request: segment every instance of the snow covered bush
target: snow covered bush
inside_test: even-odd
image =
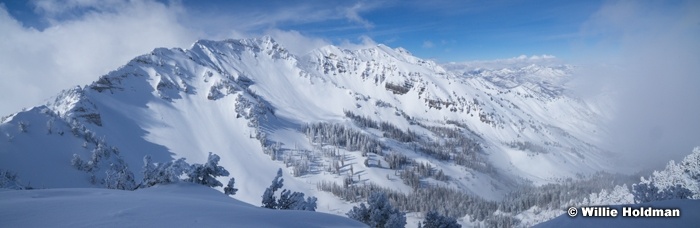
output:
[[[227,195],[235,195],[238,190],[238,189],[234,187],[235,182],[235,178],[231,177],[226,187],[224,187],[224,193]]]
[[[290,210],[301,210],[314,211],[317,207],[317,197],[312,197],[304,198],[304,193],[298,192],[291,192],[290,190],[284,189],[281,193],[279,199],[276,198],[275,192],[283,187],[282,169],[278,169],[277,173],[270,186],[267,188],[262,196],[262,207],[271,209]]]
[[[316,207],[317,207],[316,203],[317,199],[314,197],[309,197],[306,199],[304,199],[304,193],[298,192],[291,192],[290,190],[284,189],[280,195],[280,197],[277,203],[277,208],[281,210],[300,210],[315,211]]]
[[[311,168],[308,160],[295,160],[291,162],[290,162],[293,168],[293,175],[296,177],[298,177],[309,173]]]
[[[133,174],[128,168],[127,164],[120,163],[114,164],[114,163],[110,165],[110,169],[106,171],[106,176],[104,180],[105,187],[110,189],[131,190],[136,189],[136,185]]]
[[[224,185],[215,178],[221,176],[228,176],[229,173],[224,167],[217,165],[221,158],[217,155],[209,152],[208,158],[206,164],[192,164],[187,170],[187,174],[189,177],[186,181],[204,185],[210,187],[220,187]]]
[[[664,170],[653,172],[650,178],[641,180],[641,182],[653,182],[660,189],[664,189],[679,185],[680,185],[689,190],[693,193],[693,198],[700,198],[700,147],[696,147],[691,154],[687,155],[684,159],[677,163],[673,161],[669,162]]]
[[[669,162],[664,170],[658,171],[654,171],[649,178],[642,177],[640,183],[633,185],[632,190],[635,202],[646,202],[673,199],[691,199],[700,197],[700,147],[696,147],[691,154],[685,157],[681,162],[677,163],[673,161]]]
[[[162,163],[152,163],[150,156],[146,155],[144,158],[144,164],[142,172],[144,178],[137,188],[147,188],[155,185],[175,183],[181,181],[196,183],[210,187],[223,187],[222,183],[215,178],[222,176],[228,176],[229,172],[223,167],[218,165],[220,158],[219,156],[210,152],[206,164],[189,164],[185,162],[185,158],[181,158],[176,160]],[[223,189],[226,195],[235,195],[238,189],[234,187],[235,182],[235,178],[232,177]]]
[[[75,168],[81,171],[84,171],[89,172],[91,168],[91,166],[88,166],[86,162],[81,159],[79,155],[75,154],[73,154],[73,157],[71,161],[71,165]]]
[[[626,183],[622,185],[616,185],[612,190],[603,189],[597,193],[591,193],[588,197],[576,205],[611,205],[630,204],[634,202],[634,197],[628,187]]]
[[[275,192],[283,186],[283,181],[285,180],[281,178],[282,176],[282,171],[280,168],[277,172],[277,174],[273,180],[270,186],[271,187],[266,188],[266,189],[262,197],[262,207],[266,208],[275,209],[277,208],[277,203],[276,199]]]
[[[634,202],[637,203],[644,203],[648,202],[655,201],[659,198],[658,195],[659,189],[652,183],[640,183],[638,184],[634,184],[632,187],[633,191],[632,191],[634,198]]]
[[[311,123],[313,124],[303,126],[302,130],[306,135],[309,140],[313,143],[326,144],[332,145],[337,147],[341,147],[349,151],[357,151],[381,154],[382,150],[376,150],[382,148],[382,143],[374,138],[357,130],[339,124],[321,123]]]
[[[370,195],[367,202],[368,206],[363,203],[358,206],[353,207],[346,215],[350,218],[357,220],[375,228],[391,228],[404,227],[406,224],[406,219],[405,214],[392,206],[389,201],[385,193],[375,192]]]
[[[0,189],[15,189],[19,190],[26,189],[30,189],[29,187],[25,187],[19,183],[19,179],[16,173],[7,170],[1,169],[0,170]]]
[[[635,203],[645,203],[655,201],[667,200],[674,199],[687,199],[691,198],[693,194],[690,190],[679,184],[667,187],[661,190],[652,182],[641,182],[641,183],[633,185],[633,189],[632,194],[634,195],[634,199]]]
[[[435,211],[431,211],[426,214],[425,220],[421,223],[418,223],[419,227],[426,228],[461,228],[461,225],[457,223],[456,219],[449,217],[441,215]]]
[[[669,199],[691,199],[693,195],[693,194],[690,190],[679,184],[665,188],[660,194],[660,198],[668,200]]]
[[[180,181],[180,178],[190,166],[189,164],[184,161],[186,159],[182,158],[176,160],[163,163],[159,163],[155,164],[151,163],[151,159],[148,155],[144,157],[143,180],[139,187],[143,188],[150,187],[159,184],[166,184],[178,182]]]
[[[94,135],[88,131],[83,131],[83,135],[86,140],[83,147],[88,148],[87,142],[89,142],[96,147],[90,151],[90,160],[83,160],[80,155],[74,154],[70,164],[77,169],[88,173],[91,184],[103,184],[109,188],[115,187],[114,182],[116,177],[121,181],[128,181],[129,176],[133,181],[133,173],[127,168],[123,159],[119,154],[117,147],[110,147],[102,140],[97,140]],[[127,184],[121,187],[134,187]],[[97,172],[101,170],[106,170],[103,172]],[[120,187],[119,189],[124,189]]]
[[[642,177],[638,183],[632,185],[632,189],[628,189],[626,185],[617,186],[611,191],[601,190],[600,193],[593,193],[586,199],[579,204],[584,205],[604,205],[621,204],[640,203],[663,200],[676,199],[692,199],[700,197],[700,148],[695,148],[691,154],[687,156],[679,163],[672,161],[668,163],[664,170],[658,171],[654,171],[649,178]]]

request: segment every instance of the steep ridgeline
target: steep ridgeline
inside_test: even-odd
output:
[[[559,80],[540,81],[525,77],[539,72],[551,78],[568,77],[570,69],[539,67],[510,74],[496,70],[467,73],[449,71],[434,62],[416,58],[403,49],[392,49],[383,45],[354,51],[328,46],[313,51],[304,56],[294,56],[268,36],[260,39],[213,41],[199,40],[188,50],[159,48],[148,54],[137,57],[122,67],[101,77],[92,84],[63,91],[48,103],[3,118],[0,127],[0,168],[15,172],[24,183],[38,188],[100,186],[100,175],[115,162],[133,168],[137,180],[141,178],[139,171],[145,155],[150,155],[156,163],[183,157],[194,163],[202,163],[210,151],[221,156],[220,164],[230,171],[241,187],[235,198],[257,205],[276,168],[283,167],[292,177],[285,184],[311,195],[319,195],[319,210],[343,213],[349,208],[337,199],[316,189],[329,182],[349,186],[373,185],[407,193],[434,186],[454,189],[488,199],[497,199],[527,180],[542,183],[608,168],[605,151],[594,146],[598,141],[596,125],[601,115],[586,102],[567,96]],[[96,152],[106,155],[106,161],[96,161],[93,175],[74,169],[70,162],[74,155],[88,161]]]

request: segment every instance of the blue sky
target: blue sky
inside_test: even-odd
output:
[[[647,66],[649,73],[656,69],[683,69],[688,72],[687,68],[700,62],[700,0],[643,1],[623,0],[558,1],[554,0],[492,0],[488,1],[464,0],[388,0],[384,1],[338,0],[201,1],[187,0],[0,0],[0,103],[0,115],[6,115],[22,108],[40,104],[63,89],[92,82],[99,76],[117,68],[136,56],[147,53],[157,47],[176,47],[187,48],[198,39],[220,40],[230,38],[249,38],[270,35],[294,54],[304,54],[312,49],[331,44],[352,49],[367,47],[382,43],[392,47],[404,47],[418,57],[434,60],[439,63],[513,58],[519,56],[552,55],[564,62],[581,66],[593,63],[618,66]],[[594,71],[587,67],[582,67],[592,72],[587,75],[595,86],[608,79],[609,72]]]
[[[581,25],[602,7],[603,2],[598,0],[580,1],[561,1],[551,0],[529,1],[516,0],[510,1],[470,1],[448,0],[426,1],[223,1],[200,1],[187,0],[174,2],[160,1],[167,5],[178,5],[178,20],[187,26],[202,28],[200,38],[224,37],[233,30],[240,34],[262,34],[271,29],[296,31],[305,36],[317,37],[333,43],[360,42],[360,37],[367,37],[378,43],[382,43],[395,47],[404,47],[419,57],[433,59],[442,62],[515,57],[521,55],[538,55],[547,54],[565,58],[571,55],[572,44],[580,41]],[[88,12],[107,12],[119,10],[108,8],[118,6],[119,2],[110,0],[99,2],[84,0],[64,0],[42,5],[41,1],[3,1],[10,14],[25,26],[44,29],[62,21],[76,20]]]
[[[575,65],[577,69],[570,87],[572,92],[587,100],[610,94],[612,118],[609,124],[611,138],[605,140],[617,151],[629,151],[630,160],[640,159],[636,152],[654,150],[658,156],[643,156],[648,160],[665,161],[664,153],[687,153],[692,145],[699,146],[700,79],[700,0],[591,0],[585,1],[525,0],[401,0],[372,1],[344,0],[195,1],[190,0],[0,0],[0,116],[41,104],[62,90],[78,85],[86,85],[137,56],[151,51],[156,47],[176,47],[187,48],[198,39],[252,38],[270,35],[291,52],[299,55],[321,46],[332,44],[351,49],[367,47],[382,43],[392,47],[404,47],[418,57],[434,60],[439,63],[481,60],[490,60],[497,65],[529,58],[513,58],[521,55],[556,56],[554,60]],[[649,140],[649,135],[655,128],[664,133],[659,139]]]

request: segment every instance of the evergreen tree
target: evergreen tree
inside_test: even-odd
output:
[[[106,171],[106,176],[104,180],[105,187],[111,189],[130,190],[134,190],[136,187],[136,185],[133,174],[128,168],[129,167],[122,163],[116,163],[110,164],[110,169]]]
[[[355,206],[347,213],[346,214],[349,218],[354,219],[363,223],[368,224],[370,223],[370,213],[369,208],[367,208],[363,202],[359,206]]]
[[[208,156],[207,163],[203,164],[189,164],[185,162],[185,158],[181,158],[176,160],[163,163],[152,163],[149,155],[144,156],[144,165],[142,170],[143,180],[136,188],[145,188],[160,184],[166,184],[180,182],[184,173],[188,176],[181,181],[190,182],[212,187],[221,187],[224,185],[215,178],[221,176],[228,176],[229,172],[223,167],[218,165],[220,158],[219,156],[210,152]],[[228,195],[234,195],[239,190],[234,187],[235,179],[232,177],[224,188],[224,193]]]
[[[660,194],[662,199],[666,200],[675,199],[691,199],[693,195],[692,191],[691,191],[687,188],[679,184],[678,184],[667,187]]]
[[[434,211],[431,211],[426,214],[425,220],[421,223],[423,224],[418,223],[424,228],[461,228],[461,225],[457,223],[456,219],[441,215]]]
[[[293,202],[292,196],[291,195],[291,191],[284,189],[281,193],[279,199],[277,200],[276,207],[274,208],[284,210],[288,210],[290,209]]]
[[[75,168],[79,170],[89,172],[89,167],[86,162],[81,159],[79,155],[75,154],[73,154],[73,158],[71,161],[71,165]]]
[[[368,203],[368,207],[362,202],[359,207],[354,207],[347,213],[348,217],[359,221],[376,228],[391,228],[404,227],[406,223],[405,213],[401,212],[396,208],[391,205],[385,193],[381,192],[375,192],[370,195],[367,202]]]
[[[267,208],[273,209],[277,208],[277,203],[276,199],[275,192],[283,186],[282,169],[278,169],[276,177],[273,180],[270,186],[265,191],[262,197],[262,207]]]
[[[217,155],[209,152],[207,163],[203,164],[194,164],[189,167],[186,171],[189,178],[186,181],[201,184],[210,187],[220,187],[224,185],[215,178],[221,176],[228,176],[229,173],[224,167],[217,165],[221,158]]]
[[[166,184],[178,182],[180,181],[180,176],[185,173],[190,167],[183,157],[177,160],[163,163],[159,163],[156,165],[150,165],[150,156],[144,157],[144,162],[148,162],[144,166],[144,178],[140,186],[140,187],[144,188],[153,186],[157,184]]]
[[[156,166],[151,162],[151,158],[149,155],[145,155],[143,159],[144,165],[142,168],[142,171],[143,179],[141,184],[139,184],[139,188],[145,187],[149,187],[155,185],[156,175]]]
[[[633,189],[632,194],[633,194],[635,203],[643,203],[655,201],[675,199],[688,199],[692,198],[693,194],[690,190],[679,184],[673,185],[668,187],[661,190],[652,182],[643,182],[633,185]]]
[[[238,190],[238,189],[234,187],[235,182],[235,178],[231,177],[226,187],[224,187],[224,193],[227,195],[235,195]]]
[[[7,189],[15,189],[19,190],[26,189],[31,189],[30,187],[26,187],[22,185],[19,183],[19,179],[17,174],[13,172],[8,170],[0,169],[0,189],[6,188]]]
[[[642,183],[634,184],[632,193],[633,193],[635,203],[644,203],[648,202],[655,201],[659,198],[659,192],[658,188],[654,185],[655,184],[650,182],[648,183]]]
[[[298,192],[293,192],[289,190],[283,189],[280,195],[278,200],[276,197],[275,192],[283,187],[282,169],[279,169],[276,176],[273,180],[271,186],[266,189],[262,197],[262,207],[271,209],[288,210],[303,210],[314,211],[317,207],[317,197],[309,197],[304,200],[304,193]]]
[[[306,201],[305,202],[302,207],[300,207],[292,208],[295,210],[300,210],[315,211],[317,208],[317,198],[315,197],[307,197]]]

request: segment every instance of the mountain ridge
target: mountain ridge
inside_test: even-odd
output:
[[[338,203],[330,194],[316,190],[315,183],[325,180],[339,181],[346,176],[358,179],[357,183],[373,183],[408,193],[412,187],[400,178],[388,178],[403,169],[389,167],[392,154],[404,155],[410,162],[398,165],[407,169],[419,163],[426,163],[450,176],[449,181],[440,181],[431,176],[420,177],[419,185],[438,184],[466,191],[488,199],[497,199],[516,186],[532,180],[536,184],[610,168],[606,150],[596,147],[597,120],[602,114],[588,108],[586,103],[562,93],[549,94],[526,86],[503,87],[481,75],[464,76],[446,69],[434,62],[418,58],[401,48],[393,49],[383,45],[359,50],[347,50],[332,46],[321,47],[303,56],[294,56],[270,37],[217,41],[199,40],[186,50],[158,48],[148,54],[139,56],[88,85],[65,90],[48,103],[3,119],[0,129],[7,140],[1,140],[0,166],[17,173],[33,183],[42,182],[46,187],[95,186],[86,181],[78,183],[85,175],[69,167],[72,154],[85,157],[101,143],[116,148],[126,164],[136,171],[142,164],[143,155],[149,155],[161,162],[183,157],[193,162],[202,162],[209,151],[219,154],[223,164],[244,186],[237,197],[255,205],[274,170],[281,167],[295,175],[295,168],[308,166],[306,173],[289,179],[289,185],[304,192],[324,195],[319,199]],[[313,138],[306,130],[314,123],[337,124],[346,127],[350,138],[363,135],[375,141],[382,149],[351,149],[351,144],[335,145],[328,139]],[[42,156],[45,150],[52,150],[54,163],[45,165],[44,172],[60,171],[62,176],[71,176],[71,183],[61,184],[40,175],[29,176],[30,170],[10,163],[25,164]],[[328,203],[330,210],[347,211],[336,203]],[[28,123],[28,132],[21,132],[21,122]],[[31,151],[31,158],[22,158],[21,151]],[[344,164],[336,172],[332,168],[337,162]],[[328,150],[341,155],[323,156]],[[363,165],[364,159],[378,165]],[[551,88],[566,89],[552,83]]]

